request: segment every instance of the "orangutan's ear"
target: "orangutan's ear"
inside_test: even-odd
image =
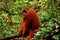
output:
[[[35,11],[38,12],[38,8],[34,8]]]

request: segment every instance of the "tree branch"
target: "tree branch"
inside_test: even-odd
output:
[[[16,38],[21,37],[21,35],[13,35],[15,36],[4,37],[0,38],[0,40],[8,40]]]

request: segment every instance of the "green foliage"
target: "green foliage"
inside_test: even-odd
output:
[[[52,30],[52,27],[44,27],[46,28],[42,28],[41,31],[38,31],[35,36],[37,38],[37,40],[40,36],[49,34]]]
[[[53,38],[57,39],[55,40],[60,40],[60,34],[58,35],[53,36]]]

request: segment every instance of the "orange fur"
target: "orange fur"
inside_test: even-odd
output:
[[[25,17],[24,16],[23,21],[21,27],[20,29],[19,27],[19,31],[18,31],[20,35],[27,37],[26,38],[25,40],[29,40],[34,37],[35,30],[39,28],[40,26],[41,28],[41,24],[39,22],[38,16],[36,12],[33,8],[29,8],[27,11],[27,13]]]

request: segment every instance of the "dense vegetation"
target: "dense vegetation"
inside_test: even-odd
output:
[[[55,40],[60,40],[60,36],[59,31],[60,29],[59,28],[57,29],[57,27],[60,27],[60,0],[38,0],[40,1],[34,0],[35,1],[29,0],[24,1],[22,0],[0,0],[0,37],[4,37],[9,36],[16,34],[17,34],[17,31],[20,26],[22,21],[21,12],[21,8],[26,7],[38,8],[39,10],[38,11],[39,19],[43,27],[42,29],[38,29],[37,33],[35,34],[35,38],[38,39],[40,38],[43,39],[43,36],[50,35],[48,34],[52,33],[53,30],[56,26],[56,29],[54,31],[59,33],[57,34],[52,36],[52,38],[57,39]]]

